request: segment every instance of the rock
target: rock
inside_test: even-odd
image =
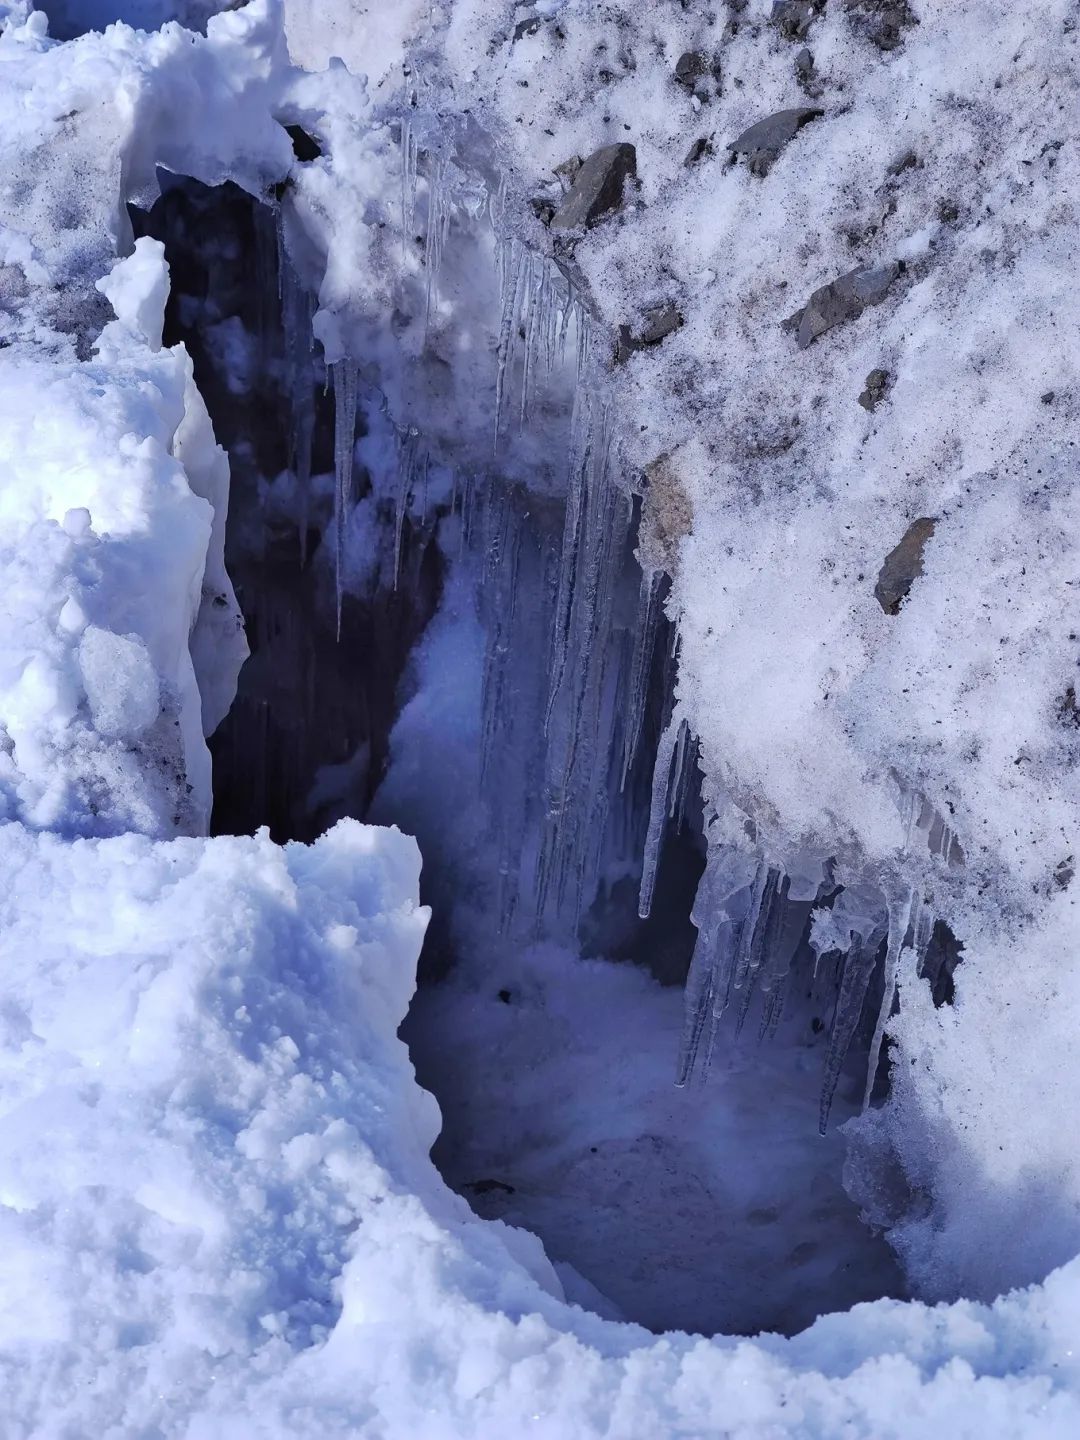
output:
[[[691,531],[693,522],[692,503],[683,486],[679,474],[677,454],[664,453],[651,463],[643,472],[644,490],[638,541],[638,552],[643,569],[660,571],[675,576],[681,539]]]
[[[619,326],[615,359],[615,364],[622,364],[634,353],[661,343],[667,336],[682,327],[684,319],[673,303],[645,311],[644,323],[636,335],[630,325]]]
[[[774,0],[770,19],[784,37],[793,40],[804,40],[814,19],[824,8],[824,0]]]
[[[581,157],[575,155],[570,157],[554,169],[554,173],[558,178],[563,188],[564,193],[568,193],[583,163]]]
[[[537,32],[542,24],[542,17],[538,15],[531,15],[519,21],[515,27],[513,34],[513,41],[516,42],[521,39]]]
[[[913,149],[908,149],[887,166],[887,176],[894,177],[910,169],[918,167],[919,161],[917,153]]]
[[[795,55],[794,68],[797,81],[801,88],[808,94],[815,98],[822,92],[822,87],[816,75],[814,58],[811,51],[804,47]]]
[[[321,157],[323,151],[318,141],[298,124],[289,124],[284,127],[292,142],[295,158],[302,163],[309,163]]]
[[[694,141],[683,162],[688,167],[695,165],[702,159],[715,153],[710,137],[700,137]]]
[[[923,556],[925,545],[934,533],[937,519],[929,517],[921,517],[913,521],[898,544],[887,556],[879,573],[874,593],[886,614],[893,615],[897,614],[915,579],[923,573]]]
[[[575,176],[569,192],[551,221],[551,229],[570,230],[590,227],[621,205],[626,182],[636,178],[636,149],[631,143],[618,143],[598,149],[582,163]]]
[[[675,70],[675,77],[678,82],[690,90],[694,89],[698,81],[704,77],[708,71],[706,58],[701,52],[693,51],[683,52],[676,63]]]
[[[864,383],[865,387],[858,398],[858,403],[865,409],[872,412],[885,397],[890,387],[891,378],[888,372],[883,369],[874,369],[868,374]]]
[[[675,78],[678,83],[702,100],[706,100],[719,89],[720,67],[718,61],[709,59],[702,51],[687,51],[680,56],[675,67]]]
[[[782,149],[791,141],[803,126],[824,114],[822,110],[809,107],[798,107],[778,112],[752,125],[726,147],[733,156],[747,155],[751,173],[760,177],[766,175]]]
[[[853,28],[883,51],[889,51],[898,47],[903,41],[903,30],[919,22],[905,0],[846,0],[846,9],[852,20]]]
[[[880,267],[859,267],[814,291],[803,308],[783,322],[783,329],[796,331],[799,349],[805,349],[818,337],[838,325],[858,318],[865,308],[880,303],[903,267],[901,262],[894,261]]]

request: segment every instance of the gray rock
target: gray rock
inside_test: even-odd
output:
[[[553,173],[558,177],[564,193],[568,193],[583,163],[579,156],[575,155],[570,157],[555,168]]]
[[[710,137],[699,137],[692,144],[683,162],[685,166],[690,167],[696,164],[702,159],[715,153]]]
[[[913,521],[898,544],[887,556],[880,570],[874,593],[886,614],[893,615],[897,614],[915,579],[923,573],[923,557],[925,545],[935,532],[936,518],[921,517]]]
[[[864,383],[865,387],[858,397],[858,403],[865,409],[872,412],[885,397],[890,387],[891,378],[888,372],[883,369],[876,368],[868,374]]]
[[[616,364],[624,363],[632,354],[658,344],[684,324],[683,317],[672,303],[646,311],[643,325],[639,327],[636,334],[631,326],[623,325],[619,327],[615,359]]]
[[[675,70],[675,77],[678,82],[690,90],[694,90],[699,80],[703,79],[708,74],[708,63],[703,53],[695,51],[689,51],[682,54],[676,63]]]
[[[902,269],[901,263],[895,261],[879,267],[859,267],[814,291],[803,308],[783,322],[783,329],[796,331],[799,349],[805,349],[818,337],[836,326],[858,318],[867,307],[879,304]]]
[[[805,38],[815,17],[824,9],[824,0],[774,0],[771,16],[771,21],[785,38],[793,40],[801,40]]]
[[[569,192],[551,221],[551,229],[570,230],[590,227],[621,205],[627,180],[636,179],[636,150],[631,143],[618,143],[598,149],[584,161],[575,175]]]
[[[846,9],[852,19],[853,28],[883,51],[895,50],[903,42],[903,30],[919,22],[905,0],[846,0]]]
[[[822,110],[810,107],[798,107],[778,112],[752,125],[726,147],[733,156],[746,155],[751,173],[760,177],[766,175],[782,149],[791,141],[803,126],[824,114]]]

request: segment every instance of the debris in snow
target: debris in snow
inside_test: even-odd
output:
[[[815,17],[824,9],[824,0],[775,0],[771,14],[771,20],[785,38],[793,40],[800,40],[805,38]]]
[[[783,322],[783,329],[796,331],[799,349],[805,349],[818,337],[834,327],[858,318],[866,308],[879,304],[903,268],[901,262],[895,261],[878,267],[858,267],[814,291],[803,308]]]
[[[852,20],[853,28],[883,51],[895,50],[902,42],[904,29],[919,23],[906,0],[846,0],[846,9]]]
[[[935,532],[936,519],[928,517],[920,517],[911,524],[898,544],[887,556],[880,570],[874,593],[886,614],[893,615],[897,614],[915,579],[923,573],[923,554],[925,545]]]
[[[715,153],[713,145],[710,137],[699,137],[692,144],[684,159],[684,165],[690,167],[696,164],[702,159]]]
[[[674,74],[676,81],[703,102],[719,91],[721,75],[720,65],[717,60],[710,61],[704,53],[699,51],[687,51],[681,55],[676,63]]]
[[[864,383],[865,387],[858,397],[858,403],[865,409],[872,412],[885,397],[890,387],[891,377],[885,369],[876,368],[868,374]]]
[[[743,155],[747,157],[751,173],[762,178],[766,175],[782,149],[791,141],[803,126],[825,114],[822,110],[810,107],[797,107],[778,112],[752,125],[727,146],[733,157]]]
[[[795,56],[794,67],[797,81],[805,93],[813,98],[817,98],[822,92],[823,88],[817,75],[813,54],[809,49],[804,47]]]
[[[674,304],[668,304],[645,311],[644,322],[641,326],[621,325],[618,332],[615,361],[617,365],[623,363],[634,353],[658,344],[684,324],[683,318]]]
[[[575,176],[569,193],[550,222],[553,230],[573,230],[590,227],[621,206],[627,182],[636,179],[636,150],[632,144],[623,142],[603,147],[592,154],[582,163]]]

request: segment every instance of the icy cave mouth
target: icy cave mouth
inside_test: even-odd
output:
[[[637,917],[637,872],[607,878],[586,910],[575,944],[508,939],[495,919],[497,888],[473,882],[477,871],[499,867],[460,818],[483,809],[480,795],[445,790],[447,772],[481,771],[480,736],[464,726],[455,748],[440,730],[485,661],[469,640],[477,620],[450,622],[468,589],[545,583],[544,545],[562,522],[559,507],[512,500],[474,527],[490,538],[517,523],[513,566],[478,564],[463,586],[464,500],[454,493],[425,514],[392,512],[366,463],[356,462],[356,497],[369,505],[368,543],[393,535],[393,556],[371,557],[364,584],[346,590],[336,634],[330,473],[334,467],[334,406],[314,346],[304,349],[309,491],[297,502],[296,363],[288,307],[308,304],[283,277],[273,212],[229,185],[214,189],[170,178],[152,213],[131,212],[135,230],[164,240],[173,278],[165,341],[185,341],[233,477],[226,555],[252,646],[233,709],[214,738],[214,833],[251,833],[265,824],[276,841],[311,840],[344,814],[418,832],[424,857],[423,898],[434,906],[415,999],[403,1029],[420,1083],[439,1100],[444,1127],[432,1155],[446,1181],[481,1215],[539,1235],[570,1300],[607,1317],[709,1335],[799,1331],[820,1315],[908,1289],[887,1240],[864,1224],[843,1183],[845,1119],[859,1111],[873,1026],[863,1023],[842,1070],[828,1133],[817,1133],[822,1064],[836,977],[822,974],[800,934],[785,1014],[725,1028],[708,1083],[674,1087],[686,974],[695,932],[688,915],[704,862],[691,785],[672,812],[648,921]],[[639,850],[648,814],[652,759],[669,704],[672,648],[661,619],[643,701],[641,753],[629,768],[625,824]],[[512,688],[514,700],[543,678],[545,648],[538,644]],[[490,794],[513,796],[515,783],[513,733]],[[533,598],[496,593],[493,613],[531,613]],[[356,444],[380,422],[360,403]],[[637,587],[629,543],[620,586]],[[400,738],[404,717],[413,716],[411,749]]]

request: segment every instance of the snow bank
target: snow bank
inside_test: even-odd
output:
[[[111,1436],[374,1436],[405,1440],[533,1434],[566,1440],[595,1436],[927,1435],[1068,1436],[1080,1422],[1073,1337],[1080,1278],[1075,1265],[990,1309],[966,1303],[934,1310],[885,1302],[820,1322],[795,1341],[707,1342],[676,1334],[660,1340],[564,1305],[558,1280],[531,1237],[477,1218],[445,1188],[425,1155],[438,1127],[434,1105],[415,1085],[396,1029],[408,1002],[427,913],[418,906],[416,844],[397,833],[343,822],[312,847],[275,847],[266,839],[64,841],[11,825],[0,827],[0,864],[19,881],[2,896],[3,1045],[0,1051],[0,1359],[5,1369],[5,1433],[15,1440],[71,1433]]]
[[[1075,92],[1075,26],[1063,0],[1029,7],[920,4],[899,50],[882,56],[834,4],[812,32],[825,110],[762,176],[726,164],[727,140],[800,96],[792,51],[759,2],[705,16],[674,7],[543,3],[526,16],[485,0],[343,25],[353,7],[286,7],[293,56],[314,65],[377,34],[365,81],[339,64],[311,76],[291,71],[279,6],[260,1],[209,21],[206,36],[114,28],[60,47],[25,5],[0,5],[0,97],[5,184],[0,194],[0,725],[0,856],[4,860],[2,1201],[7,1425],[13,1434],[479,1436],[1070,1435],[1078,1431],[1075,1113],[1072,860],[1076,834],[1074,649],[1055,581],[1075,569],[1075,357],[1064,342],[1073,313],[1075,146],[1059,131]],[[222,555],[226,471],[182,351],[161,348],[162,268],[146,246],[99,293],[96,286],[131,240],[124,202],[154,197],[157,166],[265,196],[284,183],[288,250],[320,292],[319,336],[331,361],[371,362],[398,434],[420,418],[437,459],[490,458],[498,331],[513,329],[545,235],[539,215],[560,189],[554,165],[632,135],[641,190],[577,244],[573,260],[598,342],[671,302],[686,321],[655,349],[633,351],[611,382],[628,476],[669,452],[691,523],[669,539],[682,639],[680,697],[702,742],[711,795],[771,847],[889,873],[911,860],[967,943],[955,1010],[938,1013],[904,973],[893,1105],[867,1124],[851,1183],[892,1231],[925,1295],[984,1294],[1069,1262],[1039,1286],[992,1304],[876,1304],[822,1320],[793,1341],[656,1339],[565,1306],[553,1271],[528,1236],[475,1220],[425,1159],[436,1125],[396,1039],[420,939],[415,850],[401,838],[345,824],[309,850],[256,840],[150,841],[205,825],[210,786],[201,735],[226,709],[241,650]],[[837,274],[899,258],[907,267],[883,303],[801,351],[780,323]],[[569,365],[504,467],[552,489],[564,472]],[[906,790],[952,816],[968,863],[961,872],[905,850],[896,797]],[[923,569],[898,615],[874,608],[876,569],[914,518],[936,518]],[[723,97],[691,95],[672,73],[683,48],[722,45]],[[327,155],[299,168],[280,120],[297,117],[327,142]],[[519,245],[502,247],[502,293],[477,279],[497,251],[479,217],[492,210]],[[422,40],[408,94],[376,96],[407,38]],[[856,399],[876,367],[893,385],[872,413]],[[465,628],[431,636],[430,654],[477,646]],[[904,1181],[886,1194],[888,1155]],[[419,175],[419,151],[446,165]]]

